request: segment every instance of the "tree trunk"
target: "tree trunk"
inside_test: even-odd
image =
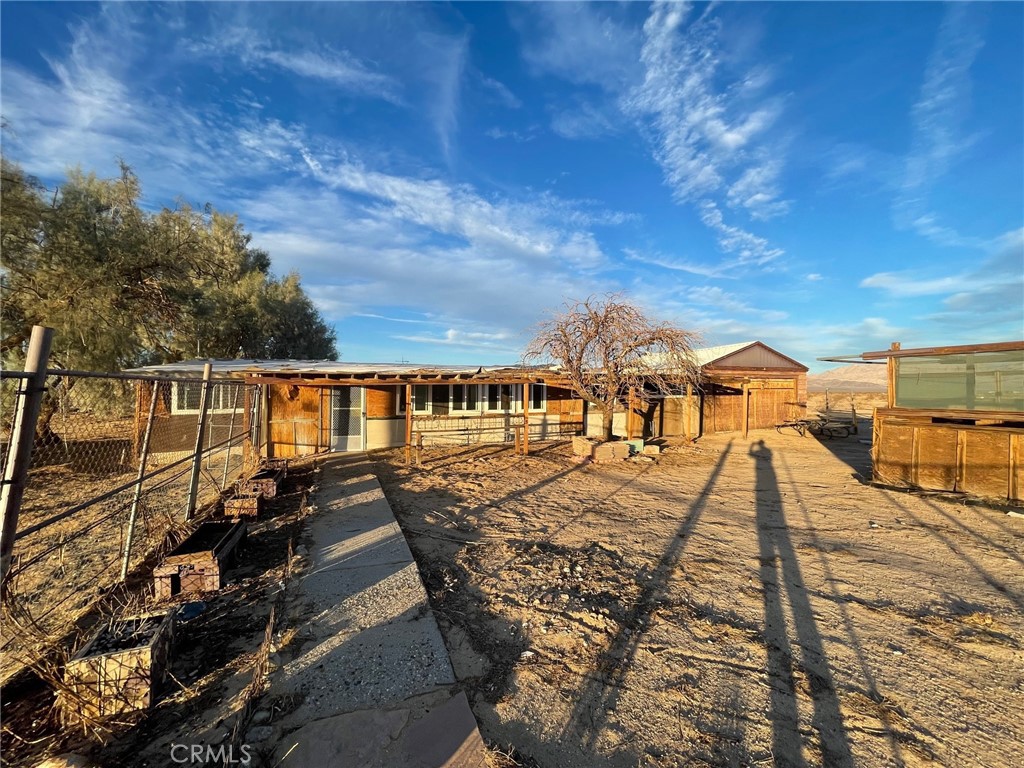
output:
[[[603,412],[603,424],[604,440],[613,440],[613,420],[614,412],[611,407],[606,407]]]

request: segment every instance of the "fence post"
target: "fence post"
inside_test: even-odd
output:
[[[10,569],[13,555],[13,545],[17,529],[18,519],[33,448],[37,422],[46,381],[46,370],[54,329],[35,325],[31,332],[24,371],[30,377],[22,379],[10,441],[2,486],[0,490],[0,517],[2,524],[0,531],[0,584],[4,581]]]
[[[148,460],[150,440],[155,418],[155,413],[161,382],[153,381],[151,401],[146,428],[141,449],[137,479],[131,506],[122,562],[121,577],[122,582],[127,578],[131,551],[142,489],[142,484]]]
[[[197,434],[189,487],[188,502],[185,519],[190,520],[194,517],[196,509],[199,480],[202,464],[202,447],[203,435],[207,421],[212,364],[207,362],[204,366],[200,404],[200,410],[197,428]]]

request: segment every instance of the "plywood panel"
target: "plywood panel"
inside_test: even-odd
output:
[[[918,427],[915,433],[915,467],[916,471],[915,484],[921,488],[937,490],[954,490],[956,485],[957,429],[946,426]]]
[[[978,430],[966,430],[963,460],[963,487],[958,489],[976,495],[1005,498],[1008,494],[1009,480],[1009,466],[1010,434]]]
[[[708,431],[713,433],[735,431],[741,431],[743,427],[743,398],[742,393],[717,392],[704,400],[711,413],[705,412],[705,425],[710,425]]]
[[[320,411],[321,391],[319,387],[282,385],[268,385],[268,409],[269,438],[268,453],[270,457],[285,457],[300,456],[314,453],[319,449]]]
[[[392,386],[367,386],[365,390],[366,396],[366,418],[385,418],[397,416],[397,393],[398,387]]]
[[[874,468],[874,480],[893,485],[913,485],[914,435],[915,427],[895,425],[880,419],[880,429],[877,438],[879,442],[877,449],[878,459]]]

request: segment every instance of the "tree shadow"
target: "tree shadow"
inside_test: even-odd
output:
[[[606,648],[598,657],[596,673],[583,684],[575,697],[576,702],[561,736],[561,742],[579,741],[584,751],[596,754],[598,738],[608,722],[608,713],[616,709],[624,681],[634,663],[642,639],[654,612],[667,598],[669,579],[676,568],[727,460],[732,448],[731,441],[719,457],[705,486],[691,505],[666,550],[653,570],[648,572],[649,578],[644,581],[640,595]]]

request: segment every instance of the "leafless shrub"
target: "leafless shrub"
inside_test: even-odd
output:
[[[699,381],[699,369],[691,353],[700,336],[694,332],[649,318],[641,308],[623,298],[622,294],[609,294],[566,303],[563,311],[540,323],[527,347],[524,360],[530,362],[552,362],[559,365],[573,392],[602,410],[605,437],[611,438],[613,413],[618,403],[628,397],[645,404],[654,393],[671,394]]]

